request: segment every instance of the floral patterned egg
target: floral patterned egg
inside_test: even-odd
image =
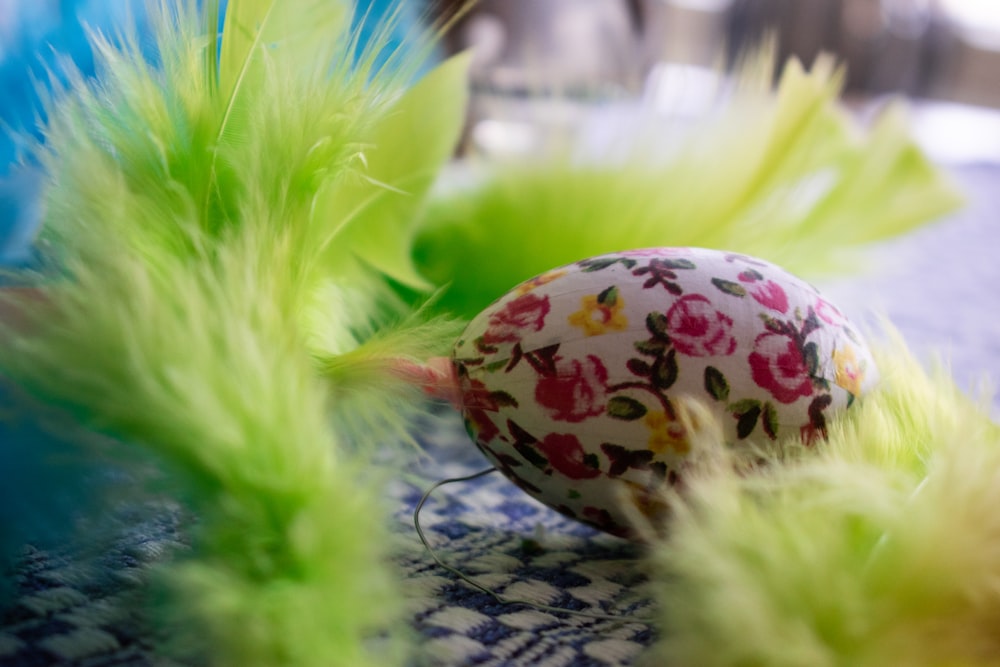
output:
[[[519,487],[560,512],[614,534],[627,535],[634,510],[657,514],[657,489],[680,479],[690,447],[676,407],[681,396],[700,400],[714,413],[729,444],[799,436],[808,443],[823,435],[830,415],[847,407],[874,382],[877,373],[868,348],[851,324],[811,286],[769,262],[737,254],[697,248],[657,248],[602,255],[548,272],[523,283],[488,307],[468,325],[453,351],[467,430],[488,459]]]

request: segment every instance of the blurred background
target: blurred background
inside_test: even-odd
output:
[[[471,48],[475,51],[473,121],[505,116],[502,105],[516,98],[532,97],[535,101],[553,92],[563,99],[598,101],[640,98],[654,108],[677,115],[702,113],[713,97],[721,73],[732,67],[738,56],[770,32],[776,38],[780,63],[793,54],[809,65],[820,51],[833,53],[847,65],[847,99],[861,104],[888,94],[953,103],[981,121],[974,110],[1000,108],[1000,3],[995,0],[479,0],[457,23],[447,38],[446,49],[454,51]],[[0,128],[34,129],[37,100],[34,77],[44,80],[58,53],[70,55],[86,72],[93,65],[82,26],[111,27],[128,12],[142,15],[142,2],[133,0],[0,0]],[[402,0],[399,13],[405,24],[427,14],[441,20],[453,15],[467,0]],[[5,133],[0,138],[0,177],[18,152],[17,142]],[[393,10],[392,0],[357,0],[374,18]],[[981,144],[980,150],[1000,151],[1000,136],[954,140],[959,144]],[[564,122],[567,110],[552,107],[552,123]],[[491,125],[485,126],[477,140],[489,144]],[[509,130],[502,141],[516,147],[519,138]],[[937,106],[936,112],[957,111],[954,107]],[[975,131],[969,137],[984,132],[974,118]]]
[[[888,96],[902,95],[913,101],[911,122],[916,138],[932,157],[942,162],[1000,161],[1000,2],[996,0],[479,0],[470,4],[463,0],[356,0],[370,24],[388,14],[400,19],[399,37],[422,19],[455,22],[445,39],[444,51],[474,51],[469,122],[460,152],[491,157],[531,154],[568,143],[598,143],[597,154],[615,142],[622,126],[633,128],[637,111],[677,120],[704,118],[724,95],[728,74],[743,55],[769,35],[776,43],[778,64],[795,55],[808,67],[820,52],[833,53],[846,67],[845,103],[861,117],[875,112]],[[47,81],[60,58],[70,58],[87,74],[94,68],[84,26],[111,30],[131,13],[142,20],[144,0],[0,0],[0,264],[21,258],[34,216],[31,172],[12,168],[24,158],[26,139],[38,134],[40,82]]]
[[[769,34],[776,38],[779,64],[794,54],[808,66],[821,51],[834,54],[847,66],[846,101],[858,107],[892,94],[949,104],[924,104],[916,111],[921,134],[941,134],[934,127],[965,125],[962,135],[929,140],[944,158],[963,156],[970,150],[1000,157],[1000,134],[986,110],[1000,108],[1000,4],[995,0],[482,0],[459,21],[448,42],[450,50],[475,49],[473,122],[470,139],[474,147],[493,152],[495,145],[530,147],[531,138],[523,127],[519,138],[516,122],[500,127],[491,121],[516,116],[511,99],[553,97],[590,101],[642,98],[648,105],[673,115],[699,115],[712,103],[722,75],[747,51]],[[549,123],[566,124],[574,110],[553,103],[548,106]],[[459,0],[434,0],[435,11],[446,16],[462,4]],[[539,108],[535,105],[533,122],[538,123]]]
[[[777,35],[781,59],[794,54],[807,63],[824,50],[835,54],[849,65],[848,87],[853,92],[869,94],[895,92],[994,107],[1000,106],[1000,4],[993,0],[481,0],[461,21],[451,37],[452,48],[476,47],[479,84],[509,85],[528,76],[565,89],[597,83],[633,90],[659,65],[670,63],[716,68],[722,55],[726,64],[770,29]],[[435,0],[436,12],[449,13],[462,4],[461,0]]]

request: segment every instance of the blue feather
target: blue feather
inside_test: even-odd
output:
[[[33,240],[40,224],[42,173],[24,154],[27,142],[40,139],[44,115],[41,92],[63,77],[59,60],[68,58],[86,77],[94,74],[93,55],[87,39],[87,29],[110,30],[131,10],[139,21],[142,2],[110,2],[91,0],[62,0],[58,4],[16,3],[12,22],[0,36],[3,48],[0,52],[0,286],[4,285],[4,268],[29,266],[33,258]],[[109,472],[106,466],[88,455],[75,438],[54,432],[49,423],[14,397],[14,392],[0,384],[0,571],[5,571],[20,555],[26,543],[42,547],[60,544],[73,534],[76,520],[93,510],[96,500],[105,496],[104,489]],[[10,591],[9,582],[0,576],[0,602]]]
[[[0,385],[0,470],[3,474],[0,480],[0,572],[8,571],[16,562],[28,544],[44,549],[62,545],[76,532],[75,525],[82,516],[91,515],[97,499],[106,497],[108,469],[94,459],[85,456],[75,439],[66,434],[58,434],[31,410],[27,410],[10,389]],[[11,591],[8,580],[0,576],[0,609]]]
[[[12,170],[9,176],[0,180],[0,266],[24,267],[32,258],[32,243],[40,222],[40,213],[39,192],[41,184],[41,175],[38,170],[27,167]],[[3,286],[3,276],[0,272],[0,286]]]
[[[113,2],[90,0],[61,0],[56,6],[20,3],[20,15],[15,13],[12,23],[7,29],[10,33],[1,35],[5,46],[0,54],[0,124],[5,130],[0,137],[0,178],[4,175],[8,166],[20,159],[22,139],[18,135],[40,136],[40,129],[36,120],[44,117],[38,87],[48,88],[50,75],[58,81],[63,79],[59,60],[67,58],[86,76],[94,74],[94,60],[87,36],[88,29],[111,30],[131,14],[140,22],[143,15],[143,3],[132,0]]]
[[[6,29],[9,34],[0,33],[4,49],[0,53],[0,186],[0,266],[22,266],[32,258],[31,245],[40,220],[39,196],[42,177],[33,166],[23,164],[28,158],[23,147],[31,141],[40,139],[45,116],[41,92],[50,88],[53,81],[65,82],[65,70],[59,60],[68,59],[85,77],[94,75],[94,61],[87,35],[88,30],[112,30],[131,14],[139,22],[143,16],[143,3],[137,1],[111,2],[92,0],[62,0],[57,4],[25,3],[15,4],[15,13]]]

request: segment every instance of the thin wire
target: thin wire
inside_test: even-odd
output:
[[[429,543],[420,524],[419,513],[434,491],[447,484],[471,481],[497,471],[495,466],[467,476],[446,479],[435,483],[423,495],[414,510],[413,521],[416,532],[421,542],[438,566],[457,577],[462,581],[474,588],[493,597],[499,604],[510,605],[516,604],[525,605],[543,611],[578,616],[590,619],[641,623],[648,624],[654,622],[653,618],[575,610],[543,604],[524,599],[506,597],[482,584],[458,569],[442,561]]]

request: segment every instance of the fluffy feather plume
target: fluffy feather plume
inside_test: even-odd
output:
[[[46,289],[47,303],[32,326],[35,336],[18,340],[4,357],[5,372],[36,393],[78,414],[85,426],[125,439],[116,460],[135,458],[139,447],[168,474],[169,488],[198,515],[192,556],[166,567],[162,574],[169,593],[159,613],[171,621],[171,653],[207,655],[221,665],[382,665],[394,657],[371,652],[364,642],[392,625],[398,614],[393,574],[385,554],[384,519],[375,492],[378,479],[362,469],[364,458],[348,455],[329,427],[330,400],[282,302],[285,257],[278,254],[263,259],[255,241],[271,243],[271,238],[246,237],[241,243],[219,247],[212,264],[163,258],[156,266],[124,252],[95,266],[67,264],[75,279]]]
[[[396,663],[401,655],[390,633],[399,613],[376,477],[369,466],[374,434],[335,429],[355,407],[346,397],[380,375],[384,391],[406,383],[373,359],[391,352],[371,332],[400,337],[423,324],[384,325],[402,309],[386,278],[413,283],[407,225],[458,135],[464,102],[464,58],[445,62],[411,87],[408,80],[419,63],[385,51],[382,35],[361,46],[350,28],[350,2],[230,0],[219,45],[217,2],[200,13],[193,2],[152,6],[154,57],[144,58],[136,32],[124,32],[120,46],[95,35],[99,74],[95,83],[75,74],[54,101],[40,157],[46,172],[46,211],[40,246],[61,272],[37,280],[38,298],[5,297],[24,323],[3,333],[9,342],[0,352],[1,372],[35,397],[73,414],[82,425],[117,439],[116,460],[130,462],[140,452],[167,470],[172,487],[198,517],[191,556],[164,568],[166,595],[159,613],[170,622],[171,652],[198,655],[220,665],[379,665]],[[407,134],[433,103],[439,124]],[[369,413],[402,421],[399,411],[371,409]],[[406,159],[389,159],[405,136]],[[446,334],[431,326],[422,337],[437,340]]]
[[[97,36],[100,78],[93,87],[76,75],[54,109],[41,158],[49,174],[47,213],[41,244],[55,254],[74,252],[95,268],[119,252],[135,253],[151,265],[174,259],[210,263],[217,247],[243,234],[259,236],[261,253],[284,253],[282,308],[304,331],[311,353],[325,359],[358,349],[369,332],[399,320],[404,308],[388,287],[385,276],[413,286],[420,284],[410,260],[411,222],[440,166],[449,157],[462,123],[466,58],[456,58],[431,71],[412,87],[405,85],[420,61],[385,54],[379,37],[363,48],[349,29],[349,3],[305,0],[281,3],[256,0],[230,3],[219,49],[212,30],[203,31],[192,5],[159,5],[154,14],[157,65],[142,57],[135,34],[126,34],[122,49]],[[414,128],[424,118],[436,119],[416,132]],[[376,376],[392,385],[391,373]]]
[[[734,665],[941,665],[986,666],[1000,662],[1000,525],[995,508],[1000,499],[1000,428],[989,420],[987,409],[964,396],[942,369],[929,375],[908,354],[898,338],[879,355],[884,384],[831,426],[830,439],[824,447],[751,472],[729,465],[709,466],[680,502],[666,541],[653,547],[651,558],[656,567],[664,637],[649,656],[661,664]]]
[[[660,118],[620,149],[627,156],[619,162],[572,159],[558,155],[548,160],[509,160],[490,166],[475,186],[439,197],[429,212],[416,249],[419,268],[434,285],[448,285],[439,305],[470,318],[513,285],[555,266],[604,252],[650,246],[699,246],[740,251],[767,258],[795,272],[815,273],[823,269],[843,269],[844,252],[864,243],[898,234],[951,210],[959,203],[955,191],[908,137],[901,107],[888,108],[865,134],[837,103],[843,77],[830,58],[820,58],[807,73],[795,60],[788,63],[773,94],[759,72],[774,69],[766,51],[739,74],[735,93],[719,113],[696,125],[678,127]],[[457,280],[464,267],[476,267],[475,280]],[[650,152],[649,146],[672,146],[661,153]],[[680,133],[662,142],[664,131]]]

